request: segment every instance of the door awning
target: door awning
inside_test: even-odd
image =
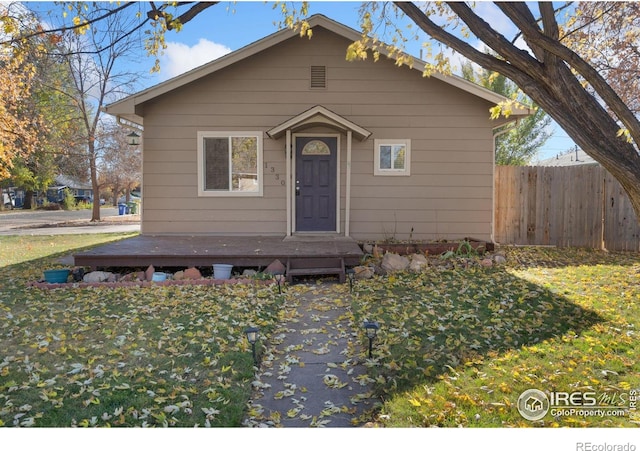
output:
[[[343,117],[329,110],[322,106],[318,105],[295,116],[283,123],[267,131],[270,138],[277,139],[284,135],[288,129],[294,132],[313,126],[322,125],[327,126],[345,132],[350,130],[358,140],[363,141],[367,139],[372,133]]]

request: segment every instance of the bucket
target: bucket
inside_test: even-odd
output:
[[[214,279],[229,279],[231,274],[231,271],[233,267],[233,265],[225,264],[215,264],[213,265],[214,275]]]
[[[154,272],[152,276],[152,281],[155,282],[162,282],[166,280],[166,273],[162,272]]]

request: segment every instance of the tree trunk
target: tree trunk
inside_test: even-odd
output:
[[[33,194],[34,194],[33,190],[26,190],[23,205],[23,210],[29,210],[33,209]]]
[[[97,166],[95,149],[92,141],[89,146],[90,162],[90,171],[91,181],[93,193],[93,197],[94,201],[92,207],[92,215],[91,222],[96,222],[101,220],[100,214],[99,189],[97,170]]]

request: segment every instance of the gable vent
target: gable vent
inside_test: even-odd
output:
[[[326,66],[310,66],[310,87],[313,89],[322,89],[326,88]]]

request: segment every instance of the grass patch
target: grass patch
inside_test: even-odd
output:
[[[55,266],[55,258],[90,243],[104,242],[116,238],[98,235],[76,236],[63,245],[59,242],[46,246],[51,237],[29,237],[31,248],[25,249],[24,242],[14,237],[1,243],[13,253],[14,264],[5,265],[0,276],[0,345],[4,352],[0,365],[0,426],[72,427],[109,426],[132,427],[170,426],[186,427],[195,426],[232,427],[241,425],[254,374],[252,354],[242,331],[249,324],[259,325],[266,334],[274,326],[282,299],[271,287],[253,286],[116,288],[41,290],[24,286],[39,276],[42,268]],[[44,252],[52,255],[38,259]]]
[[[0,236],[0,254],[2,258],[0,261],[0,268],[6,267],[20,263],[39,259],[60,253],[71,252],[69,251],[79,252],[82,247],[91,247],[97,245],[130,237],[137,235],[137,233],[123,234],[114,234],[60,235],[44,235],[38,236],[14,235]]]
[[[640,316],[640,258],[636,255],[571,250],[521,248],[509,250],[508,265],[501,267],[445,270],[433,268],[421,275],[399,274],[358,284],[354,298],[354,310],[358,319],[376,319],[382,327],[374,347],[374,360],[369,362],[371,378],[375,380],[376,392],[384,401],[379,423],[388,427],[468,427],[593,426],[598,427],[633,426],[634,417],[588,417],[548,415],[540,421],[527,421],[516,410],[519,394],[532,387],[545,391],[596,392],[600,404],[628,407],[631,389],[640,389],[640,364],[637,356]]]

